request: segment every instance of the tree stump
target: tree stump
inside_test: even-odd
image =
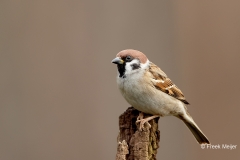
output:
[[[116,160],[156,160],[157,149],[159,148],[160,135],[160,131],[158,129],[158,122],[159,118],[153,118],[155,119],[149,121],[150,126],[144,123],[144,127],[143,131],[139,131],[139,122],[137,125],[136,122],[137,118],[140,112],[132,107],[129,107],[119,118],[119,127],[120,131],[117,139],[118,143],[117,153],[116,158]],[[146,114],[144,114],[144,118],[151,116],[152,115]]]

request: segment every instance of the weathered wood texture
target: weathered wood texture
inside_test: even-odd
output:
[[[158,122],[159,118],[156,118],[148,122],[151,126],[150,128],[146,123],[144,126],[143,132],[138,130],[139,126],[139,122],[136,126],[136,121],[139,114],[139,111],[133,108],[134,107],[129,107],[119,118],[119,127],[120,131],[117,139],[118,143],[117,153],[116,158],[116,160],[156,160],[157,149],[159,148],[160,135],[160,131],[158,129]],[[152,115],[144,114],[144,118],[151,116]]]

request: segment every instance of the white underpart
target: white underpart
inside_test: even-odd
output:
[[[177,115],[180,113],[184,115],[186,114],[185,106],[182,102],[167,94],[155,88],[151,85],[154,81],[151,77],[147,78],[145,77],[144,79],[145,74],[144,74],[149,65],[149,61],[148,60],[145,64],[141,64],[141,68],[140,69],[132,70],[131,64],[136,63],[139,61],[137,60],[133,60],[133,61],[126,63],[126,65],[125,78],[117,76],[117,83],[120,90],[123,96],[126,100],[127,102],[140,111],[151,114],[156,115],[166,116],[171,115]],[[159,80],[154,80],[157,81]]]

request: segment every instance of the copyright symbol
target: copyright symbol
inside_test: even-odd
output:
[[[205,144],[201,144],[201,148],[204,149],[205,149]]]

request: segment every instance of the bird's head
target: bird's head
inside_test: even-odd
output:
[[[113,63],[117,64],[119,75],[119,77],[125,78],[126,76],[126,75],[135,73],[141,70],[145,69],[149,62],[147,57],[142,52],[135,50],[131,49],[127,49],[127,50],[120,51],[112,61],[112,63]]]

